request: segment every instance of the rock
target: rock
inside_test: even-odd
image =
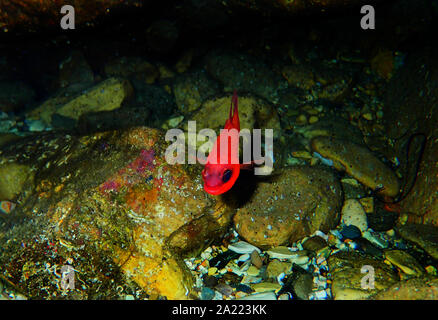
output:
[[[416,244],[422,248],[430,255],[434,258],[438,260],[438,227],[430,225],[412,224],[407,224],[405,225],[400,225],[396,227],[396,232],[403,238]]]
[[[320,168],[298,167],[285,168],[272,182],[259,182],[254,192],[248,201],[239,209],[234,217],[234,225],[239,234],[249,242],[259,247],[267,248],[280,245],[286,245],[310,235],[319,230],[326,232],[336,226],[339,221],[339,211],[342,199],[342,190],[337,179],[330,171]]]
[[[357,227],[355,225],[349,224],[351,225],[347,225],[342,228],[341,233],[343,237],[344,238],[353,240],[358,238],[361,237],[361,230]]]
[[[364,210],[367,214],[370,214],[374,212],[374,198],[372,197],[365,197],[358,199],[358,200],[362,206]]]
[[[254,250],[251,254],[251,262],[256,268],[260,269],[263,265],[263,261],[258,252],[256,251],[258,250]]]
[[[387,288],[398,281],[398,277],[391,268],[383,262],[373,257],[355,252],[347,252],[341,251],[329,257],[328,262],[329,269],[333,279],[331,291],[335,300],[349,300],[364,299],[369,297],[379,291]],[[374,271],[374,289],[370,288],[362,288],[362,281],[366,285],[371,285],[367,279],[363,280],[369,273],[361,273],[363,266],[371,266]]]
[[[313,276],[305,270],[299,266],[293,265],[292,269],[292,273],[288,275],[286,279],[284,280],[284,284],[282,288],[278,293],[279,295],[285,293],[285,292],[291,295],[294,299],[297,298],[303,300],[309,300],[309,295],[313,289]]]
[[[327,244],[326,240],[319,236],[313,236],[307,239],[302,243],[303,249],[316,253],[318,251],[327,246]]]
[[[59,261],[68,261],[81,274],[81,278],[95,280],[86,283],[87,290],[81,291],[79,298],[117,298],[122,287],[124,292],[133,286],[143,295],[165,296],[169,299],[185,299],[193,297],[193,279],[182,258],[198,254],[213,241],[223,236],[229,225],[233,211],[219,198],[213,198],[203,191],[200,168],[192,168],[189,172],[184,165],[170,165],[165,162],[164,153],[168,145],[161,131],[142,127],[116,131],[111,131],[78,137],[57,133],[46,133],[24,138],[2,149],[2,159],[9,165],[31,165],[38,169],[34,177],[34,188],[27,191],[25,197],[20,195],[20,205],[14,209],[14,214],[2,218],[12,220],[0,225],[0,263],[3,274],[21,274],[25,263],[38,276],[30,276],[17,284],[30,298],[52,298],[61,294],[58,278],[44,270],[44,266],[57,265]],[[44,281],[47,290],[40,290],[40,281]]]
[[[384,252],[385,258],[403,272],[407,276],[421,277],[425,272],[424,268],[410,255],[406,252],[401,250],[385,250]]]
[[[216,267],[220,269],[224,268],[230,261],[237,258],[240,254],[235,252],[231,250],[227,250],[227,251],[221,253],[216,256],[209,261],[210,267]]]
[[[203,276],[203,283],[205,287],[214,288],[218,283],[217,277],[210,275],[207,274]]]
[[[35,171],[29,165],[14,163],[8,163],[5,158],[0,158],[0,201],[7,200],[14,200],[22,194],[26,189],[30,189],[33,187]]]
[[[367,217],[365,212],[359,201],[352,199],[347,199],[344,203],[342,210],[342,215],[341,222],[347,226],[351,225],[355,226],[363,232],[367,230],[368,227],[367,222]]]
[[[201,70],[180,76],[175,82],[173,86],[173,92],[175,96],[175,100],[179,111],[184,114],[188,114],[198,109],[206,99],[215,95],[219,92],[218,85],[210,78],[206,74],[204,70]]]
[[[310,116],[308,122],[309,120],[309,124],[313,124],[319,121],[319,118],[315,116]]]
[[[239,96],[238,101],[240,125],[241,129],[245,128],[251,130],[255,128],[263,129],[268,128],[274,130],[274,136],[279,136],[280,126],[279,118],[273,107],[261,99],[249,96]],[[224,127],[225,122],[229,115],[230,103],[232,96],[225,96],[225,97],[208,100],[203,103],[199,111],[193,115],[192,120],[196,121],[197,129],[198,131],[204,128],[210,128],[216,130],[217,132]]]
[[[131,126],[135,125],[140,126],[145,124],[155,127],[161,125],[161,121],[167,120],[174,114],[177,108],[174,97],[162,87],[158,85],[150,85],[145,82],[134,79],[131,82],[135,91],[135,99],[127,100],[127,106],[136,110],[140,109],[139,112],[144,114],[146,109],[148,116],[143,121],[143,123],[134,122]],[[121,107],[119,111],[127,111],[127,108]],[[115,118],[120,118],[121,116]]]
[[[81,115],[88,113],[113,110],[119,108],[124,100],[132,94],[132,87],[130,83],[126,81],[111,78],[100,83],[92,88],[86,93],[72,100],[58,109],[56,110],[56,114],[78,120]]]
[[[233,243],[228,246],[228,249],[235,252],[240,254],[251,253],[254,251],[261,252],[258,248],[244,241],[239,241],[234,243]]]
[[[94,81],[94,74],[90,66],[86,60],[83,54],[79,51],[73,51],[69,56],[59,63],[59,76],[58,74],[59,87],[64,88],[69,87],[75,91],[79,91],[91,87]]]
[[[308,67],[301,65],[291,65],[283,68],[282,73],[283,76],[291,86],[301,89],[305,90],[309,90],[316,84],[312,70]]]
[[[262,59],[250,55],[239,53],[228,52],[223,53],[221,52],[213,51],[206,56],[206,68],[209,74],[215,79],[222,83],[226,92],[231,92],[235,89],[239,92],[249,92],[264,98],[272,103],[278,99],[277,94],[278,89],[286,87],[282,79],[263,63]]]
[[[201,297],[200,295],[201,300],[211,300],[213,299],[215,295],[215,291],[208,287],[202,287],[201,292]]]
[[[19,140],[21,137],[15,134],[11,133],[0,133],[0,148],[6,145],[15,141]]]
[[[293,283],[294,292],[298,298],[304,300],[308,300],[313,288],[313,278],[311,274],[307,273],[300,273]]]
[[[383,258],[383,251],[368,240],[364,238],[359,238],[355,239],[355,242],[358,246],[358,251],[374,257]]]
[[[153,65],[147,61],[140,57],[119,57],[111,60],[104,66],[104,70],[105,74],[109,77],[122,78],[133,80],[137,80],[145,82],[147,84],[153,84],[159,76],[159,72],[157,68]]]
[[[371,189],[377,191],[378,194],[391,197],[395,197],[399,192],[400,186],[397,177],[394,172],[376,157],[375,157],[371,151],[363,147],[350,142],[326,137],[315,137],[311,143],[312,149],[320,154],[324,157],[332,160],[337,170],[345,171],[350,175]]]
[[[276,259],[273,259],[268,265],[266,271],[268,278],[272,278],[276,279],[281,273],[287,274],[291,272],[292,263],[288,262],[282,262]]]
[[[381,50],[372,58],[370,62],[371,66],[371,69],[375,72],[381,77],[387,80],[391,79],[392,76],[394,71],[394,55],[392,51],[388,50]]]
[[[302,114],[301,114],[296,118],[295,123],[295,124],[299,126],[303,126],[307,124],[308,122],[306,115]]]
[[[262,282],[260,283],[254,284],[251,286],[255,292],[259,292],[276,291],[280,289],[281,289],[281,285],[277,283]]]
[[[393,285],[385,290],[381,291],[372,297],[371,299],[376,300],[438,300],[438,279],[435,277],[427,277],[425,278],[414,278],[399,282]]]
[[[436,124],[438,120],[438,115],[434,101],[438,87],[438,75],[434,71],[438,66],[436,58],[438,50],[432,46],[421,50],[417,50],[406,56],[401,67],[396,72],[397,76],[393,76],[388,83],[384,98],[384,123],[386,131],[386,136],[392,139],[405,135],[395,146],[386,152],[387,158],[396,157],[401,160],[406,158],[408,140],[412,137],[411,151],[409,157],[413,160],[408,164],[413,170],[409,170],[408,177],[418,176],[412,189],[400,203],[403,210],[417,216],[421,223],[438,226],[438,195],[436,191],[438,187],[438,169],[436,165],[436,161],[438,154],[438,143],[435,142],[438,137],[438,128]],[[420,151],[426,135],[427,141],[418,170],[422,173],[417,175],[414,169],[414,164],[420,156]],[[431,88],[419,95],[423,88]],[[396,60],[402,57],[394,56]],[[419,135],[412,136],[419,133],[424,133]],[[408,165],[402,162],[402,166]]]
[[[127,81],[114,78],[110,78],[101,82],[90,89],[85,93],[72,98],[61,95],[48,99],[41,105],[27,114],[27,117],[32,120],[36,120],[40,119],[50,126],[52,115],[55,114],[77,120],[84,114],[96,112],[113,110],[119,108],[124,101],[129,98],[133,91],[131,84]]]
[[[219,292],[223,295],[228,297],[229,296],[232,294],[233,290],[233,288],[229,285],[223,283],[219,283],[215,288],[215,290]]]
[[[384,209],[384,204],[380,203],[377,203],[376,207],[374,212],[367,214],[367,218],[368,226],[375,231],[386,231],[392,229],[396,225],[399,215],[396,211],[388,211]]]
[[[347,199],[357,199],[366,196],[367,192],[367,188],[363,185],[359,183],[356,179],[350,178],[342,178],[341,181],[344,192],[344,198]]]
[[[13,81],[10,80],[6,81],[0,81],[0,111],[5,112],[21,112],[34,101],[36,94],[33,88],[26,84],[22,82],[18,81]]]
[[[256,277],[260,274],[260,272],[259,268],[256,267],[252,265],[252,266],[249,267],[247,271],[247,275],[251,276]]]
[[[60,24],[53,21],[59,21],[60,13],[60,7],[51,1],[44,0],[37,6],[33,7],[32,2],[28,0],[20,1],[13,0],[13,1],[0,3],[0,10],[2,13],[0,16],[0,24],[2,32],[8,32],[19,31],[31,34],[36,31],[51,30],[58,28]],[[94,25],[97,18],[102,18],[110,13],[117,15],[118,9],[137,8],[142,5],[138,3],[121,3],[116,0],[102,0],[101,6],[95,7],[89,2],[84,0],[80,0],[74,4],[75,12],[75,24],[76,28],[85,26],[85,24],[90,25]]]
[[[261,292],[263,293],[258,293],[246,296],[242,298],[238,299],[239,300],[277,300],[277,298],[274,292]]]

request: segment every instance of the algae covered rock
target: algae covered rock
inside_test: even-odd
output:
[[[89,113],[114,110],[120,107],[124,101],[132,95],[133,89],[129,81],[115,78],[110,78],[99,83],[91,88],[87,91],[72,98],[67,96],[61,95],[53,97],[45,101],[42,105],[31,111],[27,116],[31,119],[42,119],[46,124],[51,124],[53,114],[75,120],[79,119],[81,115]]]
[[[23,164],[13,163],[8,163],[3,160],[5,159],[0,159],[0,201],[7,200],[13,200],[27,187],[33,184],[34,173],[32,169],[28,166]]]
[[[217,83],[207,76],[204,70],[200,70],[192,73],[181,75],[175,82],[173,88],[176,103],[180,112],[184,114],[190,113],[199,108],[205,99],[218,93],[218,87]]]
[[[310,235],[317,230],[325,232],[333,228],[338,224],[340,216],[339,214],[342,203],[342,190],[339,182],[332,172],[321,168],[297,167],[291,167],[283,170],[271,181],[258,182],[255,190],[249,200],[237,212],[234,218],[234,225],[240,236],[256,246],[265,248],[280,245],[286,245]]]
[[[200,172],[201,168],[167,164],[163,155],[168,144],[164,139],[164,132],[143,127],[117,131],[112,131],[79,137],[52,133],[47,133],[21,140],[12,146],[5,147],[2,156],[13,163],[22,158],[35,164],[35,187],[31,193],[23,197],[11,215],[3,217],[0,223],[0,244],[3,249],[0,258],[0,271],[26,295],[35,298],[45,298],[63,295],[82,299],[91,298],[121,298],[121,292],[134,294],[138,297],[164,296],[170,299],[185,299],[190,297],[193,279],[182,258],[197,253],[213,241],[223,235],[229,224],[233,210],[220,199],[213,198],[203,191]],[[53,272],[60,272],[62,266],[69,264],[75,269],[76,285],[74,290],[63,291],[60,285],[60,279],[44,269],[49,265]],[[40,291],[40,281],[45,282],[46,290]],[[23,269],[31,270],[23,276]]]
[[[241,129],[245,128],[249,129],[260,128],[265,128],[274,129],[274,134],[280,130],[280,123],[278,115],[275,109],[268,103],[262,99],[249,96],[239,96],[238,101],[240,125]],[[210,128],[219,131],[219,129],[223,129],[225,122],[229,114],[230,104],[232,96],[228,95],[224,97],[215,98],[205,101],[198,112],[196,112],[192,118],[196,122],[198,130],[205,128]]]
[[[425,277],[423,278],[414,278],[399,282],[384,290],[383,290],[372,297],[371,299],[376,300],[438,300],[438,279],[434,277]]]
[[[394,172],[376,157],[371,151],[366,148],[348,141],[330,138],[321,136],[312,139],[311,144],[312,149],[324,157],[332,160],[335,168],[339,170],[344,171],[368,187],[380,194],[385,196],[394,197],[399,193],[400,185],[397,177]]]
[[[272,71],[261,59],[251,55],[233,52],[229,52],[211,51],[206,58],[206,69],[210,75],[224,86],[224,91],[231,92],[235,89],[239,92],[248,92],[262,97],[271,102],[278,100],[278,89],[285,88],[287,85],[281,76]]]
[[[349,252],[341,251],[329,257],[328,262],[329,270],[332,275],[333,282],[331,290],[335,300],[348,300],[365,299],[378,292],[389,287],[393,284],[398,281],[398,277],[391,267],[374,257],[356,252]],[[370,278],[370,272],[373,272],[373,278]]]
[[[403,238],[416,244],[422,248],[430,255],[434,258],[438,260],[438,227],[431,225],[426,225],[414,223],[407,223],[409,224],[401,225],[397,226],[396,230],[399,235]]]

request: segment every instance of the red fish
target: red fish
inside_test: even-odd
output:
[[[237,92],[234,90],[229,113],[229,117],[226,121],[224,129],[228,129],[228,133],[222,131],[217,139],[213,148],[208,157],[204,168],[202,172],[202,176],[204,181],[204,188],[207,193],[214,195],[218,195],[228,191],[235,183],[239,175],[241,167],[249,167],[245,164],[239,164],[239,150],[238,146],[240,126],[238,111],[238,101]],[[225,164],[220,162],[220,145],[221,137],[228,140],[228,147]],[[237,134],[237,145],[232,143],[231,141],[236,138]]]

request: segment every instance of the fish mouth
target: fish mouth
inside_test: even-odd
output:
[[[223,190],[222,186],[210,186],[206,184],[204,184],[204,190],[208,193],[214,195],[219,195],[225,192],[227,190]]]

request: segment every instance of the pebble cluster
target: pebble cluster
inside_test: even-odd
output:
[[[242,240],[234,229],[230,229],[229,245],[213,245],[209,247],[197,257],[184,260],[186,264],[191,271],[196,280],[195,290],[200,300],[288,300],[292,299],[305,300],[326,300],[333,299],[331,288],[332,278],[327,261],[330,256],[342,251],[346,252],[357,251],[384,260],[387,264],[399,267],[392,259],[386,258],[385,252],[393,252],[407,249],[408,245],[404,240],[398,237],[392,229],[385,232],[377,232],[369,228],[363,231],[353,224],[347,225],[342,223],[335,229],[331,230],[326,234],[320,231],[295,243],[288,247],[280,246],[262,250]],[[433,271],[433,265],[424,269]]]

